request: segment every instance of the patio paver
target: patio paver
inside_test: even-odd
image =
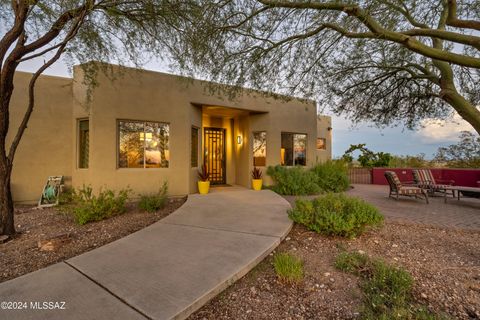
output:
[[[377,207],[386,218],[387,221],[393,221],[405,223],[413,223],[444,228],[449,228],[473,230],[480,230],[480,199],[467,198],[463,198],[459,201],[450,196],[447,203],[444,203],[444,199],[443,195],[433,197],[429,197],[429,205],[424,200],[406,197],[400,197],[399,201],[388,197],[389,187],[382,185],[355,184],[351,190],[347,191],[348,195],[360,197]],[[293,206],[296,198],[303,198],[312,199],[319,196],[283,196]]]
[[[88,319],[181,319],[186,317],[251,269],[275,248],[289,231],[292,225],[285,212],[291,207],[283,198],[268,190],[258,192],[245,189],[226,192],[214,192],[205,196],[191,195],[183,206],[170,216],[136,233],[56,265],[0,284],[0,296],[4,301],[31,300],[58,299],[75,308],[52,312],[48,319],[84,319],[79,309],[89,308]],[[37,319],[41,315],[35,310],[9,311],[7,319]],[[74,275],[72,282],[60,276],[59,267]],[[79,296],[75,293],[85,287],[91,288],[91,293]],[[104,309],[95,308],[100,298],[106,305]],[[56,283],[48,289],[44,279],[50,279]],[[0,319],[7,313],[0,309]]]
[[[366,185],[356,184],[353,189],[348,192],[348,194],[358,196],[373,204],[379,208],[382,213],[386,216],[387,220],[403,222],[409,222],[445,228],[451,228],[475,230],[480,230],[480,199],[468,198],[463,198],[459,201],[450,196],[447,203],[444,203],[444,196],[429,197],[430,204],[426,204],[423,200],[405,197],[401,197],[398,201],[388,197],[388,186],[376,185]]]

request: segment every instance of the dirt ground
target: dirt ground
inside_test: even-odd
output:
[[[371,256],[380,258],[391,264],[403,267],[411,273],[415,279],[414,294],[416,302],[426,305],[431,311],[443,313],[452,318],[459,319],[480,319],[480,232],[442,229],[420,225],[387,222],[381,230],[371,231],[356,239],[349,240],[321,236],[297,224],[276,251],[287,252],[297,255],[304,261],[305,275],[303,282],[295,286],[282,284],[277,280],[272,264],[272,254],[247,275],[190,317],[189,320],[210,319],[353,319],[359,316],[362,297],[356,277],[337,270],[333,266],[336,255],[343,250],[354,251],[362,251]]]
[[[0,282],[8,280],[75,256],[118,239],[143,228],[161,219],[174,211],[185,202],[185,198],[171,198],[164,208],[154,213],[145,212],[137,208],[136,204],[132,203],[128,205],[128,209],[126,213],[102,221],[90,223],[82,226],[75,223],[71,215],[67,214],[56,208],[38,209],[26,206],[16,208],[15,221],[17,235],[9,241],[0,245]],[[64,239],[62,246],[54,251],[41,251],[38,245],[39,241],[52,239],[59,236]]]

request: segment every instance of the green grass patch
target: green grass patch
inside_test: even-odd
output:
[[[290,284],[299,283],[303,279],[304,273],[303,264],[302,260],[290,254],[286,253],[277,253],[274,257],[273,262],[274,268],[277,275],[280,280],[286,283],[292,283]]]
[[[140,196],[139,207],[143,210],[152,213],[164,208],[167,202],[168,185],[165,181],[162,186],[158,192],[154,194],[142,195]]]
[[[366,228],[381,225],[384,219],[383,215],[380,214],[377,208],[361,199],[356,197],[350,197],[343,194],[330,194],[311,200],[305,200],[301,199],[297,200],[294,208],[289,211],[289,217],[294,221],[305,226],[309,229],[318,233],[346,237],[353,237],[362,234]]]
[[[362,281],[360,285],[364,295],[364,301],[362,311],[362,319],[416,319],[420,320],[435,319],[448,319],[444,316],[431,313],[423,306],[414,304],[413,299],[412,290],[414,281],[411,275],[406,271],[400,268],[389,265],[382,261],[377,259],[371,259],[367,255],[354,252],[342,252],[337,257],[335,263],[335,267],[345,272],[353,274],[361,277]]]

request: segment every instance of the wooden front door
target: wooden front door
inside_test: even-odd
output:
[[[204,130],[204,161],[208,171],[210,175],[209,179],[211,184],[226,184],[226,169],[225,134],[225,129],[219,128],[206,127]]]

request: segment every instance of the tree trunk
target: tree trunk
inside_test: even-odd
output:
[[[10,183],[11,169],[5,158],[0,160],[0,179],[0,235],[11,235],[15,234],[14,217],[14,209]]]
[[[444,99],[446,101],[451,105],[464,120],[471,124],[478,134],[480,134],[480,111],[462,96],[456,92],[449,92],[445,94]]]
[[[452,81],[448,81],[445,83],[441,80],[441,90],[440,94],[442,98],[454,108],[460,116],[472,126],[479,135],[480,133],[480,111],[470,102],[463,97],[456,89]]]

